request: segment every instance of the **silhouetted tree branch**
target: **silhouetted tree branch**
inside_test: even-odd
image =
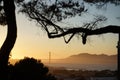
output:
[[[98,35],[108,33],[118,33],[116,34],[120,33],[120,26],[112,25],[108,25],[110,26],[106,26],[98,29],[92,30],[80,27],[81,28],[73,28],[69,29],[66,31],[60,34],[54,35],[50,35],[52,34],[48,33],[48,37],[51,38],[55,38],[64,36],[70,34],[76,34],[82,32],[86,34],[86,36],[94,35]]]
[[[77,15],[78,13],[81,14],[81,13],[86,11],[85,7],[84,9],[84,4],[82,3],[81,5],[79,2],[75,2],[71,0],[65,1],[67,2],[56,0],[54,1],[56,2],[51,4],[51,5],[44,2],[40,2],[39,0],[35,0],[28,2],[29,3],[22,2],[18,5],[22,5],[21,6],[20,12],[25,13],[30,19],[34,20],[41,25],[43,29],[47,32],[49,38],[53,38],[64,37],[64,40],[67,44],[74,36],[75,35],[79,33],[81,33],[81,36],[83,40],[83,44],[87,43],[86,42],[86,40],[87,36],[94,35],[96,35],[108,33],[119,33],[120,31],[120,30],[119,26],[115,25],[110,25],[99,28],[96,28],[96,27],[98,23],[106,20],[106,18],[104,17],[99,17],[94,21],[90,23],[87,23],[81,27],[79,26],[75,28],[63,28],[55,23],[56,21],[60,21],[67,18],[67,17],[72,16],[70,17]],[[108,3],[110,0],[106,1],[108,2],[93,0],[88,0],[85,2],[93,1],[95,1],[90,3],[98,3],[99,1],[104,3]],[[65,39],[65,35],[68,35],[71,34],[69,38],[68,39],[68,40]],[[42,7],[42,9],[38,9],[40,8]],[[74,11],[78,10],[77,11],[77,12]],[[44,6],[44,11],[43,9]],[[112,3],[114,3],[113,1]],[[71,10],[68,10],[69,9]],[[68,13],[70,14],[67,14]]]

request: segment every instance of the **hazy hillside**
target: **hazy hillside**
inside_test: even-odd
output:
[[[81,54],[73,55],[67,58],[62,60],[63,61],[67,63],[75,63],[88,64],[117,64],[117,55],[110,55],[110,56],[103,54],[98,55],[94,54],[83,53],[79,53]]]

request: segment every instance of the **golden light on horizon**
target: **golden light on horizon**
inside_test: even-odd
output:
[[[93,41],[89,42],[85,45],[82,44],[80,40],[74,40],[69,43],[70,44],[65,44],[63,40],[64,39],[60,39],[54,40],[56,39],[51,40],[47,39],[39,42],[39,40],[35,42],[31,43],[33,40],[31,42],[29,38],[29,41],[24,43],[24,42],[21,43],[16,41],[16,43],[12,51],[12,58],[16,59],[17,58],[23,58],[28,56],[29,57],[33,57],[39,59],[48,59],[49,57],[49,52],[53,53],[52,54],[52,58],[55,59],[65,58],[71,55],[82,53],[99,54],[103,54],[112,55],[117,54],[117,47],[116,49],[117,41],[117,34],[112,41],[112,39],[109,39],[112,38],[113,38],[112,36],[110,37],[109,35],[112,35],[110,34],[106,34],[108,35],[104,35],[102,36],[107,36],[109,37],[108,38],[108,39],[102,40],[98,40],[102,37],[97,38],[99,37],[92,36],[95,37],[90,39],[94,39],[94,43]],[[57,44],[58,42],[62,44]],[[46,43],[48,44],[43,44]]]

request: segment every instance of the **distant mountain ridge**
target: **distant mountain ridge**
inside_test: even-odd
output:
[[[96,54],[83,53],[79,53],[81,54],[72,55],[66,58],[62,59],[53,59],[52,58],[51,63],[63,63],[68,64],[66,63],[73,64],[108,64],[117,65],[117,55],[113,55],[99,54],[100,55]],[[13,59],[9,61],[13,64],[20,59]],[[45,63],[49,63],[49,59],[42,59],[42,62]]]
[[[67,58],[74,57],[88,57],[86,56],[91,57],[117,57],[117,55],[112,55],[100,54],[95,54],[83,53],[79,53],[81,54],[73,55],[72,55]]]
[[[90,64],[117,64],[117,55],[113,55],[99,54],[100,55],[94,54],[85,53],[81,53],[76,55],[71,55],[71,56],[64,59],[63,61],[66,61],[68,63],[77,63]]]

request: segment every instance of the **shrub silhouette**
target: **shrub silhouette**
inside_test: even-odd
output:
[[[56,78],[52,75],[49,73],[48,74],[49,71],[47,67],[45,67],[43,63],[42,64],[40,60],[33,59],[35,58],[29,58],[27,57],[15,63],[14,67],[12,68],[14,68],[12,74],[13,72],[12,78],[10,79],[15,80],[56,80]]]

